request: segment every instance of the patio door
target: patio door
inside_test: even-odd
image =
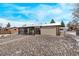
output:
[[[35,34],[35,30],[34,27],[30,27],[29,29],[29,33],[30,35],[34,35]]]
[[[19,30],[19,34],[24,34],[24,28],[20,28]]]

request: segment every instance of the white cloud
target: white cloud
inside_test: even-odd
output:
[[[57,14],[58,15],[64,12],[63,11],[63,10],[59,8],[54,8],[52,9],[48,12],[56,15]]]
[[[34,8],[33,9],[32,11],[30,8],[31,7],[22,7],[14,5],[15,4],[7,4],[8,7],[10,5],[11,8],[11,6],[19,10],[18,13],[20,13],[26,16],[29,16],[31,19],[32,18],[39,21],[40,22],[44,21],[46,19],[46,15],[47,17],[50,13],[53,18],[53,14],[54,16],[58,14],[58,15],[62,13],[63,12],[62,9],[58,8],[60,7],[54,8],[52,7],[54,6],[50,6],[45,4],[41,4]],[[30,16],[32,15],[34,16],[31,17]],[[15,11],[14,10],[14,12],[15,12]],[[11,12],[10,11],[10,13],[11,13]],[[13,13],[13,12],[12,11],[12,13]],[[30,21],[30,20],[29,19],[29,21]]]
[[[21,26],[25,24],[27,25],[28,24],[34,24],[33,21],[24,22],[14,21],[1,18],[0,19],[0,25],[1,23],[4,28],[8,22],[9,23],[11,24],[11,27],[17,27]]]
[[[48,21],[48,22],[53,18],[55,18],[55,21],[61,20],[62,16],[64,16],[64,18],[67,18],[68,14],[69,14],[71,13],[64,14],[68,11],[65,9],[69,9],[73,8],[69,5],[65,4],[60,4],[60,6],[55,8],[51,5],[43,4],[38,5],[37,7],[33,7],[33,9],[29,8],[31,7],[28,7],[24,6],[26,7],[19,6],[12,4],[9,4],[5,5],[13,8],[15,8],[20,11],[16,12],[15,10],[14,13],[17,12],[15,13],[20,13],[24,15],[29,17],[29,18],[28,22],[26,19],[26,22],[22,21],[24,22],[14,21],[3,19],[3,21],[1,18],[0,20],[2,20],[3,24],[4,23],[8,23],[9,21],[12,25],[13,26],[17,25],[17,26],[27,23],[27,24],[32,23],[41,23],[42,22],[43,23]],[[17,19],[17,20],[21,19],[19,15]],[[61,7],[63,8],[60,8]],[[8,12],[9,12],[9,11],[8,10]],[[13,12],[13,11],[12,10],[12,12]],[[10,11],[10,13],[11,13],[11,12]],[[15,18],[16,18],[16,17],[15,16]],[[30,18],[31,18],[31,19],[30,20]],[[32,21],[32,19],[33,19],[33,20]]]
[[[35,18],[39,20],[39,23],[41,21],[42,22],[46,22],[44,21],[48,20],[48,19],[51,15],[51,18],[49,20],[52,18],[54,17],[52,16],[59,15],[63,12],[61,9],[57,8],[53,8],[52,6],[46,5],[40,5],[32,11],[31,9],[31,13],[35,15],[37,17]],[[26,10],[26,12],[27,12],[27,11]],[[30,16],[30,15],[29,14],[29,16]],[[50,16],[49,17],[49,15],[50,15]],[[47,18],[47,19],[46,20],[46,18]]]
[[[63,19],[62,15],[63,16],[65,17],[63,18],[67,18],[67,16],[70,16],[71,12],[66,14],[67,10],[66,12],[66,9],[72,9],[72,7],[68,4],[69,5],[65,4],[60,4],[60,7],[54,8],[52,8],[54,7],[49,5],[43,4],[38,5],[37,7],[33,8],[33,10],[28,9],[30,10],[22,9],[20,11],[21,13],[27,16],[30,16],[31,13],[33,16],[34,17],[30,17],[36,20],[37,19],[39,23],[43,22],[41,23],[46,22],[48,21],[46,20],[50,20],[48,22],[53,18],[55,17],[56,18],[55,21],[61,20],[62,17]],[[63,8],[60,8],[61,7]],[[50,17],[50,18],[49,19],[49,17]]]

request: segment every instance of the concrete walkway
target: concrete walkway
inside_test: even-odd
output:
[[[66,34],[70,34],[71,35],[76,36],[76,32],[75,31],[71,32],[73,31],[67,31]]]
[[[79,36],[76,35],[76,32],[70,32],[72,31],[68,32],[70,31],[66,32],[66,36],[68,34],[69,35],[74,39],[77,41],[79,41]]]
[[[69,38],[70,37],[76,41],[76,46],[77,46],[75,51],[78,52],[79,52],[79,36],[76,35],[76,32],[66,32],[66,34]]]

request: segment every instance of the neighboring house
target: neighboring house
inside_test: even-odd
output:
[[[67,24],[69,32],[70,31],[75,31],[79,25],[79,18],[78,20],[77,18],[73,20]]]
[[[70,25],[72,26],[68,26],[68,30],[70,31],[74,30],[74,32],[77,28],[77,25]]]
[[[14,27],[10,28],[1,28],[0,30],[0,34],[9,34],[18,33],[18,28],[17,27]]]
[[[60,35],[60,31],[59,27],[60,29],[60,24],[56,23],[52,23],[50,24],[37,25],[31,25],[23,27],[19,27],[18,32],[18,34],[22,34],[31,35],[39,34],[44,35]]]

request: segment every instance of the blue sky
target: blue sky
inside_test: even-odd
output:
[[[70,4],[60,3],[0,3],[0,23],[3,23],[4,27],[8,22],[10,22],[12,26],[20,26],[26,24],[37,24],[50,23],[51,19],[54,19],[56,23],[57,22],[61,22],[63,20],[65,23],[66,24],[70,21],[72,20],[73,15],[72,14],[74,6],[74,4]]]

